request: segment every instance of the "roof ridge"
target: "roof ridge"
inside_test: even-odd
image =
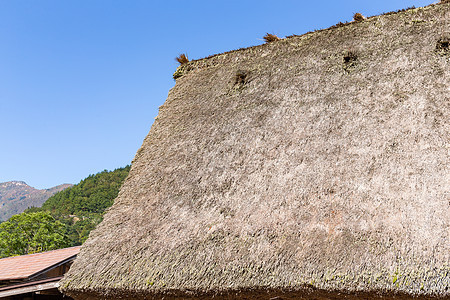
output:
[[[442,2],[437,3],[433,3],[426,6],[420,7],[411,6],[404,9],[400,9],[396,11],[392,11],[384,13],[377,15],[369,16],[363,21],[358,22],[356,21],[345,22],[345,23],[340,22],[336,24],[326,28],[309,31],[305,33],[299,35],[293,34],[280,39],[275,42],[280,42],[291,38],[300,37],[306,36],[310,34],[313,34],[337,28],[348,26],[363,22],[373,18],[384,16],[395,15],[395,14],[404,13],[411,10],[420,9],[427,9],[434,6],[439,5],[443,5],[447,3]],[[263,46],[269,44],[267,43],[251,46],[230,50],[223,52],[214,54],[201,58],[192,60],[187,63],[182,65],[183,66],[209,59],[220,55],[227,54],[254,48]]]

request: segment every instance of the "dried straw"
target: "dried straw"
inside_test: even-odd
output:
[[[436,32],[444,32],[448,22],[448,5],[433,5],[428,7],[369,19],[362,23],[291,38],[272,47],[260,46],[192,62],[195,72],[189,72],[176,82],[135,159],[130,174],[113,206],[84,245],[77,259],[61,284],[62,291],[79,299],[188,297],[227,299],[309,298],[326,299],[344,297],[352,299],[383,297],[402,299],[433,296],[450,297],[449,202],[449,105],[450,71],[448,58],[435,52]],[[358,44],[358,65],[349,73],[343,70],[342,52]],[[237,90],[234,79],[239,69],[251,72],[251,80]],[[411,22],[419,18],[427,22],[419,28]]]

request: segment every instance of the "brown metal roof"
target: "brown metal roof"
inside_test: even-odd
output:
[[[77,246],[75,247],[61,249],[45,252],[26,255],[11,257],[0,259],[0,281],[5,280],[25,279],[35,274],[61,262],[79,253],[81,246]]]

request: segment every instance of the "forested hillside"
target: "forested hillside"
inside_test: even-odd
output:
[[[112,171],[105,171],[89,176],[76,185],[52,196],[42,205],[42,209],[48,210],[54,215],[59,217],[61,216],[76,215],[77,217],[86,216],[86,217],[103,213],[105,209],[112,205],[114,198],[116,198],[120,188],[129,171],[130,166],[123,167]]]
[[[50,197],[41,207],[31,207],[21,214],[12,216],[9,220],[0,224],[0,257],[25,254],[73,246],[82,244],[87,238],[91,230],[95,228],[97,224],[101,222],[105,210],[112,205],[122,184],[129,172],[130,166],[110,171],[105,170],[94,175],[90,175],[79,183]]]

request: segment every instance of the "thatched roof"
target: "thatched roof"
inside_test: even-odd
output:
[[[449,3],[371,18],[360,22],[190,62],[180,67],[177,80],[134,161],[129,175],[112,207],[84,245],[77,259],[61,284],[62,290],[76,299],[179,297],[282,298],[353,299],[378,295],[402,298],[417,296],[450,297],[449,189],[450,57],[442,42],[448,32]]]

